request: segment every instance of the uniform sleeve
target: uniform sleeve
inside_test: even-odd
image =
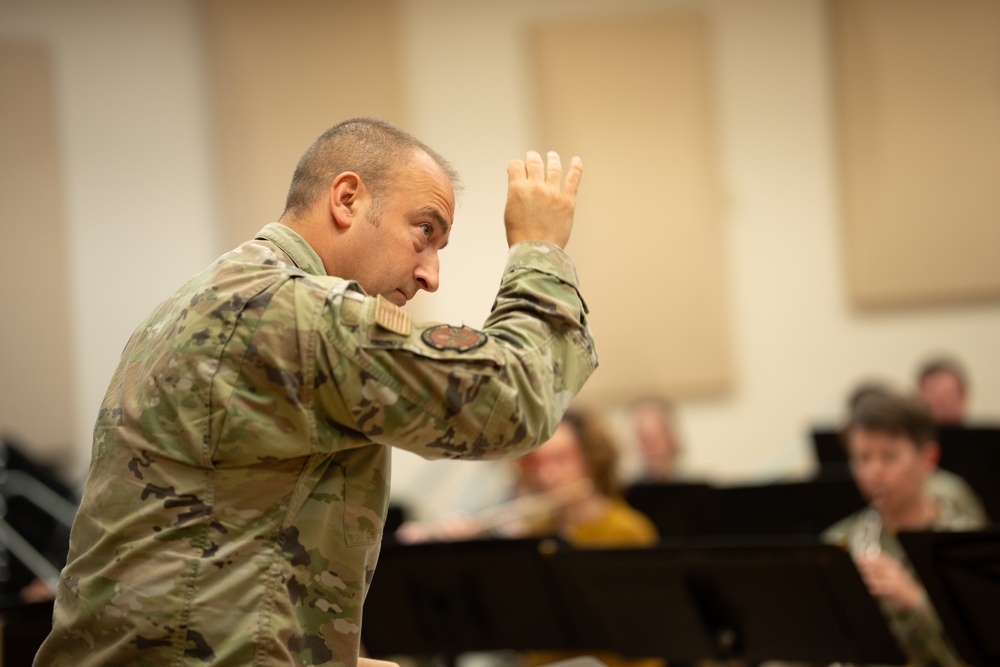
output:
[[[552,434],[566,408],[598,364],[572,260],[558,246],[528,241],[512,248],[492,311],[482,329],[429,323],[413,324],[406,313],[383,299],[364,296],[343,286],[330,292],[318,326],[315,395],[319,446],[346,446],[341,430],[358,433],[357,443],[372,442],[406,449],[426,458],[490,459],[523,453]]]
[[[923,665],[939,665],[943,667],[958,667],[961,663],[945,634],[940,620],[927,599],[925,592],[921,602],[912,610],[905,612],[895,612],[890,617],[890,622],[913,663]]]
[[[941,507],[944,520],[949,530],[965,530],[982,528],[989,524],[990,520],[981,501],[969,484],[960,476],[947,470],[939,468],[933,472],[927,483],[928,490],[935,498]]]
[[[820,540],[825,543],[837,546],[847,551],[850,551],[851,534],[856,521],[856,515],[851,515],[840,520],[823,530],[820,536]]]

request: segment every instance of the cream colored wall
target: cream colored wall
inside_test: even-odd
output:
[[[0,0],[0,40],[30,37],[50,46],[55,80],[64,195],[71,313],[74,400],[72,419],[76,449],[67,453],[79,477],[86,468],[90,447],[90,434],[103,394],[131,331],[155,304],[214,257],[215,223],[199,36],[194,2],[135,3],[128,0],[52,0],[41,3],[30,0]],[[3,220],[2,225],[15,225],[19,221]]]
[[[206,64],[211,90],[213,144],[219,184],[219,223],[225,248],[235,246],[281,215],[292,172],[302,152],[336,120],[370,114],[404,126],[407,120],[401,116],[399,58],[392,0],[368,0],[360,4],[341,0],[296,0],[291,5],[270,0],[210,0],[199,3],[203,11]]]
[[[836,80],[845,252],[853,301],[864,306],[885,307],[1000,299],[1000,190],[995,186],[1000,167],[1000,100],[995,87],[1000,74],[1000,4],[994,0],[966,0],[949,3],[930,0],[873,3],[866,0],[838,0],[831,6],[832,46],[838,65]],[[901,238],[906,240],[904,253],[899,251]]]
[[[73,439],[71,416],[73,401],[69,306],[66,240],[56,132],[54,88],[48,49],[35,40],[0,41],[0,148],[0,219],[14,221],[2,236],[8,248],[46,249],[44,262],[37,252],[7,252],[0,264],[0,285],[9,286],[3,293],[4,326],[0,327],[0,374],[6,390],[0,405],[0,435],[5,442],[31,444],[38,460],[61,465],[65,448]]]
[[[831,412],[854,381],[876,375],[904,385],[925,353],[941,350],[957,353],[973,371],[973,412],[1000,420],[1000,303],[859,315],[847,305],[843,279],[824,3],[799,0],[719,0],[702,2],[565,0],[471,3],[464,0],[403,0],[399,3],[405,114],[411,130],[453,160],[466,181],[451,245],[443,254],[441,291],[413,305],[424,318],[480,324],[487,314],[505,257],[502,215],[508,159],[536,146],[525,46],[526,29],[538,18],[699,8],[712,18],[720,163],[727,194],[725,219],[735,376],[734,391],[724,397],[680,404],[679,418],[691,469],[724,479],[775,474],[802,468],[806,462],[795,442],[815,415]],[[160,297],[218,253],[216,233],[199,28],[191,3],[50,2],[41,7],[28,0],[0,0],[0,38],[13,34],[40,34],[53,42],[65,158],[77,405],[74,412],[82,448],[121,347],[136,323]],[[400,455],[394,473],[401,489],[419,495],[432,477],[457,496],[474,492],[467,479],[476,464],[419,464]],[[644,300],[648,286],[632,285],[624,298]],[[619,234],[642,237],[628,221],[622,221]]]

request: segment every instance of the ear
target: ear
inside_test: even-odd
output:
[[[361,202],[367,195],[367,191],[359,175],[353,172],[343,172],[334,179],[330,186],[329,201],[331,216],[337,226],[345,228],[349,227],[362,212]]]
[[[940,445],[935,441],[928,441],[920,450],[920,456],[923,469],[929,474],[937,467],[940,457]]]

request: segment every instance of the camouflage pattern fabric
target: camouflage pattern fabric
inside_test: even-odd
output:
[[[967,517],[979,525],[988,525],[990,520],[981,500],[969,484],[960,475],[938,467],[930,476],[927,482],[927,490],[930,495],[950,506],[962,516]]]
[[[356,283],[328,276],[313,249],[290,228],[272,222],[255,239],[226,254],[161,305],[132,335],[112,380],[96,424],[91,467],[57,595],[53,629],[36,658],[37,666],[188,665],[355,665],[359,651],[363,601],[375,568],[388,499],[391,446],[430,458],[487,459],[519,455],[551,436],[568,404],[598,363],[571,259],[558,247],[536,241],[512,247],[493,310],[482,330],[411,322],[407,314],[382,298],[367,297]]]
[[[940,620],[925,594],[923,599],[913,611],[903,611],[879,599],[880,608],[887,619],[890,629],[899,641],[911,667],[956,667],[964,664],[952,647],[945,633]],[[970,511],[968,507],[956,503],[947,497],[936,496],[938,515],[929,530],[976,530],[985,527],[982,512]],[[865,519],[871,508],[866,508],[841,520],[826,530],[822,536],[825,541],[847,548],[864,529]],[[915,580],[919,579],[895,533],[882,529],[879,542],[881,550],[899,561]]]

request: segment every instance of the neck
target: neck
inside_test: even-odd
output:
[[[332,261],[333,247],[333,239],[324,225],[309,217],[292,217],[286,214],[281,217],[278,222],[285,225],[293,230],[303,238],[313,249],[320,258],[328,275],[336,275],[333,271]]]
[[[938,509],[937,503],[930,495],[924,494],[920,497],[919,502],[915,503],[910,507],[893,515],[883,515],[882,520],[885,528],[893,532],[909,530],[923,530],[931,526],[937,517]]]

